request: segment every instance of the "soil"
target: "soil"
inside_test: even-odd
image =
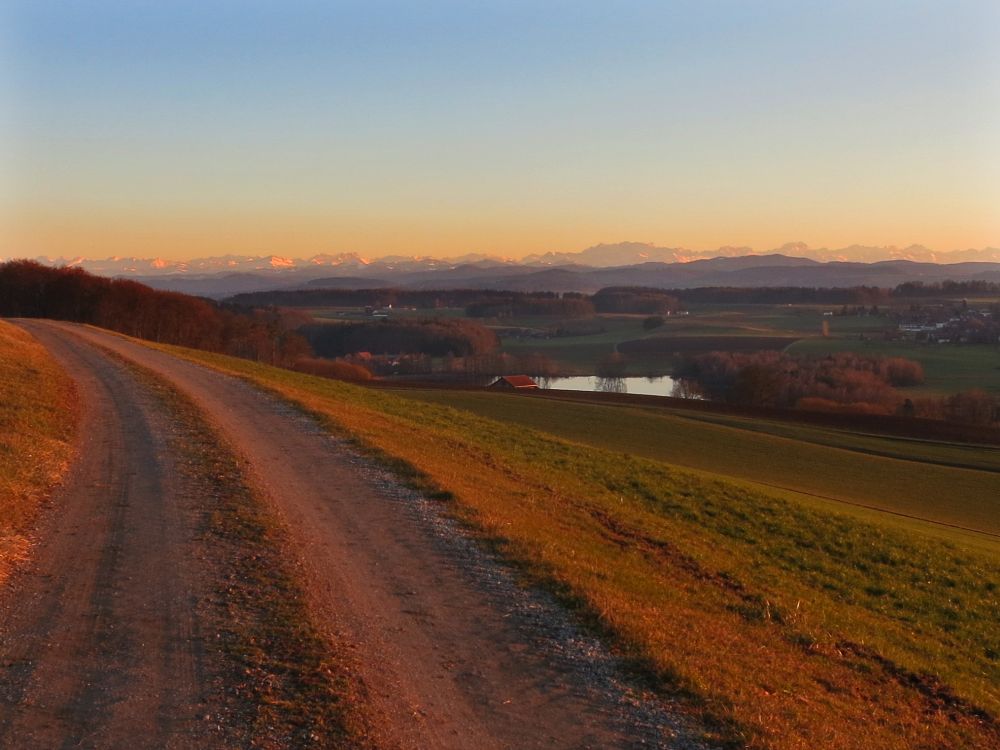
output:
[[[82,450],[27,572],[17,578],[0,607],[0,745],[33,747],[213,747],[201,716],[212,667],[199,634],[195,603],[208,571],[200,570],[188,498],[176,479],[163,433],[170,427],[115,364],[89,343],[98,344],[159,374],[191,398],[246,463],[250,479],[288,531],[289,555],[300,573],[312,614],[332,639],[353,645],[378,746],[397,748],[556,748],[701,747],[696,732],[672,707],[630,686],[615,658],[542,592],[522,589],[510,569],[463,534],[439,509],[293,408],[239,380],[112,335],[75,325],[33,322],[24,325],[56,353],[79,382],[85,407]]]

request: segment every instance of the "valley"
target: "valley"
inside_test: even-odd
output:
[[[146,731],[154,745],[417,748],[510,747],[743,747],[791,750],[819,735],[832,748],[992,747],[1000,738],[997,695],[1000,445],[993,424],[836,409],[815,411],[748,402],[561,390],[503,393],[469,385],[499,363],[544,363],[549,372],[605,372],[605,381],[701,361],[837,365],[818,374],[947,407],[958,379],[887,388],[873,373],[920,374],[919,361],[882,359],[875,352],[987,353],[987,347],[893,340],[891,317],[812,304],[693,304],[679,315],[672,296],[646,289],[607,290],[603,297],[485,297],[502,315],[483,318],[478,307],[422,309],[336,307],[247,309],[55,273],[80,285],[80,296],[30,296],[27,284],[13,287],[8,306],[66,309],[89,288],[103,288],[116,305],[95,308],[98,316],[141,300],[141,316],[106,318],[120,333],[78,323],[20,319],[2,327],[10,348],[2,363],[13,414],[36,415],[7,434],[8,466],[35,466],[28,429],[53,442],[51,458],[6,491],[18,553],[5,556],[12,577],[0,596],[0,662],[7,671],[0,732],[49,744],[68,737],[119,746],[131,712],[159,718]],[[393,345],[470,347],[463,353],[294,358],[312,343],[353,350],[372,331]],[[436,382],[373,375],[366,367],[391,366],[394,358],[448,368]],[[856,343],[881,344],[871,355],[788,359],[797,347]],[[644,311],[555,318],[536,310],[577,310],[592,304],[630,306]],[[201,348],[125,336],[133,330]],[[929,365],[932,379],[963,370]],[[20,280],[48,272],[16,265]],[[979,379],[988,355],[969,363]],[[505,315],[519,305],[536,314]]]

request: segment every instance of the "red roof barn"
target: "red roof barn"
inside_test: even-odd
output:
[[[528,376],[524,375],[509,375],[507,376],[502,376],[488,386],[489,389],[494,390],[516,391],[535,390],[539,388],[538,384]]]

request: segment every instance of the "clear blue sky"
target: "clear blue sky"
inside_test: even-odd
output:
[[[267,2],[61,2],[6,0],[1,16],[3,211],[0,255],[158,255],[177,258],[231,252],[307,255],[317,252],[456,254],[476,250],[516,255],[629,239],[702,249],[730,243],[764,250],[795,239],[818,245],[922,243],[941,250],[1000,243],[1000,2],[991,1],[746,2]]]

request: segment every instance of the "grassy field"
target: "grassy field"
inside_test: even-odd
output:
[[[1000,542],[1000,448],[959,445],[844,432],[836,430],[707,413],[558,401],[497,393],[437,390],[400,390],[399,396],[454,407],[611,451],[625,452],[672,464],[807,495],[844,501],[997,535]]]
[[[692,310],[691,315],[666,317],[662,326],[649,331],[643,327],[644,315],[598,315],[589,322],[604,328],[603,332],[584,336],[556,337],[545,339],[503,339],[503,350],[513,354],[542,353],[555,360],[564,374],[594,374],[598,362],[626,342],[672,340],[680,343],[663,348],[651,343],[645,352],[629,352],[626,363],[626,373],[632,375],[669,375],[678,360],[672,350],[701,351],[720,347],[723,340],[737,340],[743,348],[752,347],[751,341],[759,338],[767,347],[775,337],[786,337],[791,341],[805,335],[819,334],[822,319],[821,311],[790,311],[769,306],[744,306],[749,309],[726,310],[710,309]],[[516,318],[504,321],[505,325],[546,328],[565,324],[571,321]]]
[[[249,379],[317,414],[331,429],[348,434],[448,506],[474,530],[520,566],[526,580],[549,587],[600,632],[656,686],[711,723],[716,738],[751,748],[992,748],[1000,744],[1000,628],[1000,564],[996,555],[800,503],[700,472],[679,469],[659,458],[589,445],[462,410],[205,353],[172,351]]]
[[[604,328],[604,332],[587,335],[545,338],[523,338],[505,337],[502,341],[502,350],[507,353],[518,355],[537,353],[543,354],[554,360],[563,374],[594,374],[598,362],[615,351],[617,344],[649,335],[642,327],[643,318],[632,316],[602,316],[587,320],[591,324]],[[543,329],[580,321],[562,321],[550,319],[528,318],[518,319],[504,320],[504,326]],[[664,374],[673,367],[667,360],[653,359],[649,363],[658,374]]]
[[[9,564],[24,555],[28,546],[26,532],[42,501],[65,471],[71,454],[70,442],[76,423],[73,382],[43,348],[29,334],[10,324],[0,320],[0,582],[5,578]]]
[[[807,305],[732,304],[728,305],[692,304],[688,306],[689,316],[667,318],[662,330],[665,335],[787,335],[810,336],[821,334],[823,321],[827,323],[831,335],[856,335],[860,333],[872,334],[883,330],[889,325],[885,318],[874,316],[824,316],[824,312],[837,310],[834,306]]]

